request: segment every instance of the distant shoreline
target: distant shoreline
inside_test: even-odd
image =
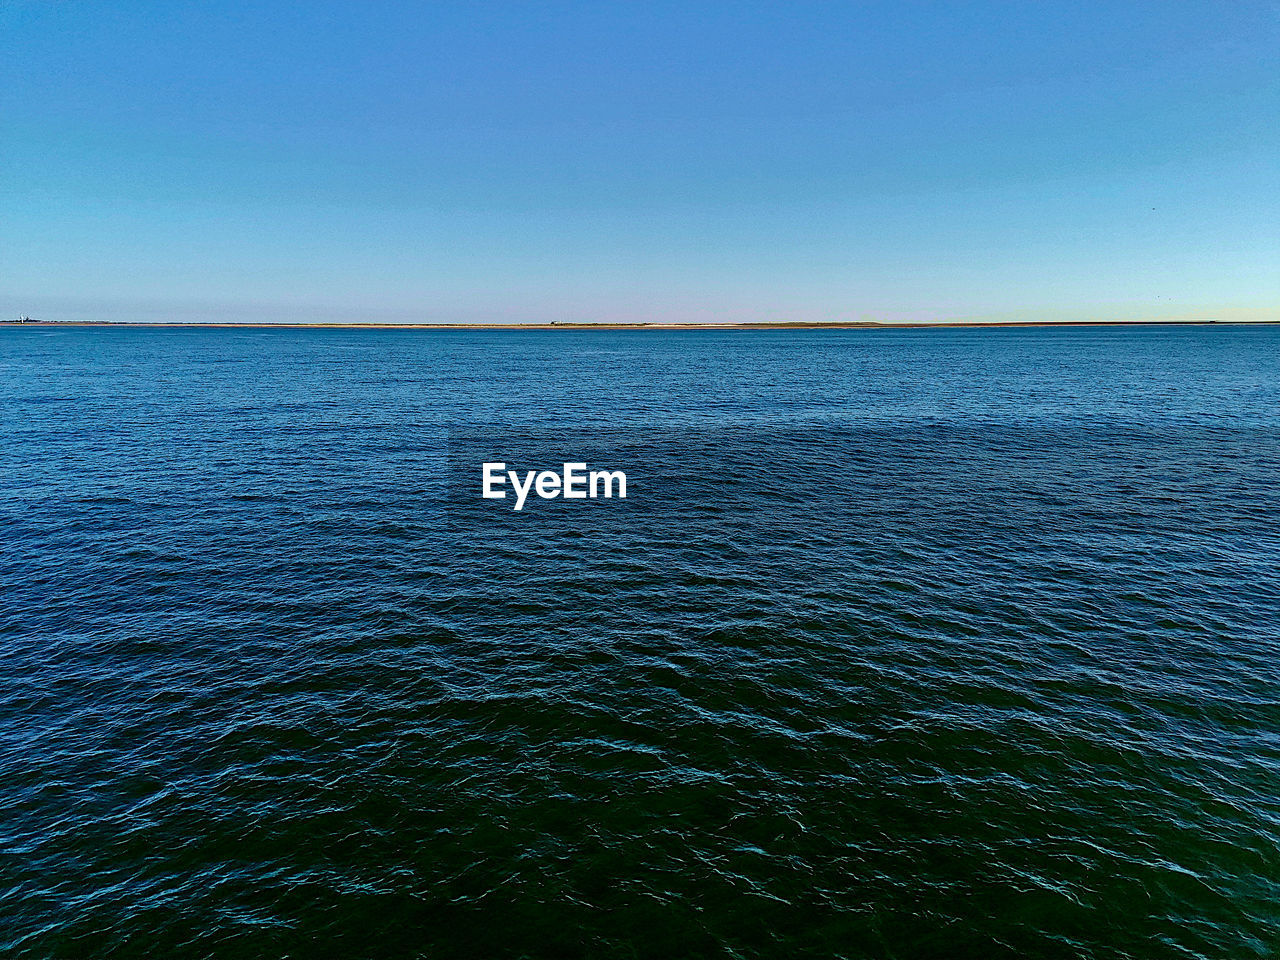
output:
[[[1223,325],[1242,326],[1280,325],[1280,320],[1243,321],[1231,320],[1086,321],[877,322],[865,321],[805,322],[772,321],[729,323],[384,323],[358,322],[280,322],[84,321],[0,320],[0,327],[81,327],[278,329],[283,328],[408,330],[572,330],[636,330],[641,331],[706,330],[933,329],[1060,327],[1126,327]]]

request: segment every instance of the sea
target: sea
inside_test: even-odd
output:
[[[0,956],[29,958],[821,958],[1256,958],[1280,956],[1280,326],[1194,326],[763,330],[456,330],[289,328],[8,327],[0,330]],[[558,472],[566,461],[627,474],[627,497],[514,501],[482,497],[482,464]]]

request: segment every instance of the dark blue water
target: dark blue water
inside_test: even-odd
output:
[[[569,958],[1273,957],[1280,935],[1280,328],[1198,328],[756,332],[486,332],[45,328],[0,330],[0,951],[5,956]],[[576,459],[628,472],[627,500],[533,501],[522,513],[479,495],[484,460],[537,469]]]

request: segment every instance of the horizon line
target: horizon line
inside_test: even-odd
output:
[[[785,329],[921,329],[1063,327],[1106,327],[1231,325],[1235,326],[1280,325],[1280,319],[1244,320],[1198,318],[1192,319],[1130,320],[1024,320],[1002,321],[776,321],[710,322],[621,322],[617,321],[483,322],[432,323],[418,322],[318,321],[314,322],[282,321],[140,321],[0,319],[0,326],[17,328],[38,327],[250,328],[257,329],[290,328],[463,330],[758,330]]]

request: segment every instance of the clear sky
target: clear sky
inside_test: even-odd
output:
[[[111,2],[0,1],[0,317],[27,313],[49,319],[406,320],[410,321],[1280,318],[1280,4],[1272,2],[758,3],[741,2],[589,3]]]

